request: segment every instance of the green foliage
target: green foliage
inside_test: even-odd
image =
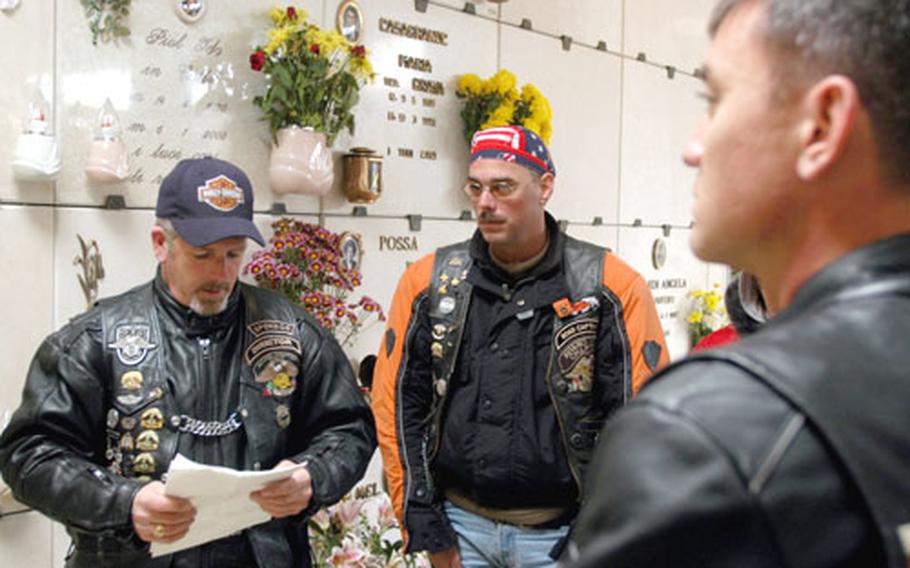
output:
[[[106,43],[114,39],[125,37],[130,34],[130,30],[122,20],[129,16],[131,0],[80,0],[85,12],[93,38],[93,45],[97,45],[99,40]]]
[[[342,129],[353,133],[355,123],[353,109],[359,99],[359,88],[374,75],[363,46],[352,46],[335,30],[325,30],[307,22],[305,11],[289,7],[285,10],[275,9],[269,14],[275,26],[269,31],[270,43],[257,47],[250,58],[251,67],[268,75],[269,79],[265,94],[253,97],[253,103],[262,110],[264,117],[269,123],[273,138],[277,138],[277,131],[288,126],[310,127],[325,134],[330,145]]]

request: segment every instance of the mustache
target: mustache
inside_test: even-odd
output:
[[[199,288],[206,290],[230,291],[231,285],[227,283],[217,282],[209,282],[204,284]]]
[[[489,222],[502,221],[503,219],[493,214],[493,212],[487,211],[481,211],[478,216],[478,221],[485,222]]]

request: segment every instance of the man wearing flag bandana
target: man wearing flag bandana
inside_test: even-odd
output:
[[[472,202],[478,225],[472,240],[442,248],[410,266],[399,282],[377,362],[373,390],[373,407],[390,492],[401,523],[407,551],[428,551],[435,566],[553,566],[577,511],[588,463],[602,425],[635,394],[652,372],[668,360],[663,334],[649,289],[641,276],[608,250],[566,236],[544,208],[554,190],[556,172],[548,150],[539,136],[521,126],[484,129],[474,135],[465,190]]]

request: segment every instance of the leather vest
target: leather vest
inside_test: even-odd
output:
[[[562,308],[555,311],[546,383],[559,425],[564,448],[581,497],[585,470],[590,459],[604,421],[615,409],[608,409],[592,421],[589,414],[592,404],[590,397],[572,397],[573,393],[592,390],[596,342],[602,307],[601,302],[605,300],[602,271],[605,248],[564,236],[566,242],[563,254],[564,273],[571,295]],[[472,263],[469,251],[470,240],[438,249],[436,254],[429,289],[429,320],[433,341],[431,345],[433,392],[429,426],[425,443],[428,457],[431,461],[438,450],[443,410],[460,349],[472,294],[472,285],[465,280]]]
[[[910,489],[907,457],[910,453],[910,417],[905,402],[910,399],[910,381],[895,381],[895,362],[900,361],[905,370],[910,362],[910,356],[893,354],[886,362],[857,358],[851,343],[864,347],[875,342],[902,342],[905,335],[869,337],[877,323],[847,316],[848,323],[837,327],[840,343],[826,343],[825,361],[806,360],[805,353],[818,352],[818,346],[813,344],[815,322],[807,321],[804,313],[784,314],[780,318],[803,316],[783,342],[753,341],[747,346],[706,352],[681,363],[708,359],[723,360],[749,372],[805,414],[827,445],[844,465],[867,505],[883,543],[890,568],[906,568],[910,559]],[[902,276],[847,289],[827,301],[823,309],[880,313],[903,308],[910,300],[910,281]],[[787,322],[774,321],[776,325],[786,326]],[[902,350],[902,346],[896,345],[891,349]]]
[[[263,396],[262,366],[278,361],[291,369],[300,369],[300,345],[295,314],[288,305],[268,297],[266,292],[240,283],[245,316],[238,325],[244,324],[238,410],[224,421],[202,422],[181,414],[166,379],[166,359],[169,346],[162,344],[161,320],[155,305],[153,286],[149,285],[138,287],[120,296],[100,302],[106,364],[110,371],[110,404],[106,416],[106,437],[105,458],[109,471],[127,478],[160,479],[176,454],[178,437],[181,432],[196,436],[223,436],[242,427],[246,434],[246,454],[243,458],[246,469],[270,468],[284,454],[285,434],[291,419],[289,409],[280,396]],[[285,389],[301,378],[290,372],[280,383],[274,379],[267,385]]]

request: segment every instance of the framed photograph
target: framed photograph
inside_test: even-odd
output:
[[[348,270],[360,271],[361,269],[363,250],[362,238],[359,234],[350,232],[345,232],[340,235],[339,248],[341,252],[341,256],[340,263],[342,267]]]
[[[344,0],[339,6],[336,17],[336,28],[345,38],[349,43],[356,44],[360,43],[362,39],[364,23],[361,8],[356,0]]]

